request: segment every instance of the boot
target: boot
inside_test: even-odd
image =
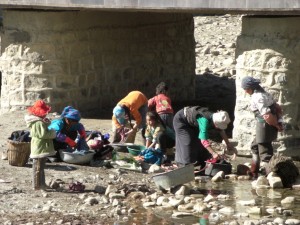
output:
[[[258,161],[256,161],[252,160],[251,165],[250,172],[249,170],[248,175],[254,179],[257,179],[260,166],[260,162]]]

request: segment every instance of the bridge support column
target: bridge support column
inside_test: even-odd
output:
[[[250,101],[250,97],[246,95],[240,85],[242,78],[246,76],[252,76],[261,80],[261,85],[271,92],[283,108],[284,112],[284,120],[286,123],[286,131],[278,135],[278,140],[275,144],[276,151],[282,151],[284,154],[296,157],[300,157],[299,149],[300,147],[300,63],[300,42],[299,38],[300,34],[300,26],[299,28],[300,17],[243,17],[242,24],[242,31],[237,41],[237,64],[236,93],[235,122],[234,121],[233,139],[239,142],[238,147],[241,151],[250,154],[250,145],[254,137],[255,131],[255,123],[253,114],[248,111],[248,105]]]

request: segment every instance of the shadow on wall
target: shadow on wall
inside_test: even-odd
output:
[[[234,115],[234,111],[236,99],[236,94],[235,79],[228,77],[221,77],[217,74],[209,73],[205,73],[196,75],[195,80],[195,99],[191,99],[190,101],[180,102],[174,102],[173,106],[175,111],[176,112],[186,106],[191,106],[198,105],[208,107],[211,111],[224,110],[228,112],[232,122],[230,124],[227,130],[228,134],[231,138],[232,134]]]

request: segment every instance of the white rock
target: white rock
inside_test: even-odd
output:
[[[154,202],[145,202],[144,204],[143,202],[143,207],[146,207],[144,208],[149,207],[153,207],[157,204]]]
[[[177,212],[173,213],[171,217],[174,218],[179,218],[188,216],[192,216],[193,214],[192,213],[184,212]]]
[[[295,197],[290,196],[288,197],[284,198],[286,199],[281,200],[281,204],[283,205],[284,204],[293,204],[295,201]]]
[[[151,165],[148,171],[148,173],[157,173],[164,172],[164,170],[159,166],[155,164],[154,164],[152,165]]]
[[[287,219],[285,222],[286,225],[299,225],[300,224],[300,220],[296,219]]]
[[[219,211],[220,213],[227,214],[233,214],[234,213],[234,209],[231,207],[224,207],[225,208],[221,208]]]
[[[239,204],[245,206],[254,206],[255,204],[255,200],[253,199],[251,200],[244,200],[238,201]]]
[[[279,176],[272,172],[273,173],[270,173],[267,177],[267,178],[269,182],[270,187],[273,188],[283,188],[283,186],[281,178]]]
[[[285,219],[281,218],[278,217],[274,219],[274,223],[279,225],[283,225],[284,224],[284,220]]]
[[[191,194],[190,193],[190,188],[184,185],[182,185],[175,193],[175,195],[183,195],[183,196]]]
[[[250,214],[262,215],[261,214],[261,208],[259,207],[252,207],[250,208],[246,211]]]
[[[161,197],[158,197],[156,201],[156,205],[161,206],[163,202],[167,202],[165,203],[169,202],[168,198],[164,196],[159,196]]]
[[[210,195],[208,195],[204,198],[204,202],[209,202],[215,199],[214,198],[213,196],[209,194]]]

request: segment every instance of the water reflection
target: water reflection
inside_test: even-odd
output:
[[[286,189],[252,189],[251,182],[253,181],[231,181],[227,180],[223,182],[213,183],[207,178],[205,183],[192,183],[193,190],[200,194],[198,196],[211,194],[215,197],[221,194],[229,195],[231,199],[217,200],[221,207],[231,206],[234,210],[234,214],[222,215],[217,218],[216,216],[221,214],[216,210],[212,210],[206,213],[212,218],[216,217],[217,221],[209,221],[209,224],[221,224],[222,222],[236,220],[241,223],[246,220],[265,218],[273,218],[280,217],[285,219],[290,218],[291,214],[293,219],[300,219],[300,194],[298,190]],[[116,223],[115,225],[128,224],[132,225],[134,224],[138,225],[143,224],[168,225],[192,225],[199,224],[200,219],[203,215],[185,217],[178,219],[172,218],[173,209],[165,209],[161,207],[157,207],[152,209],[145,209],[141,207],[138,212],[138,213],[129,218],[129,221],[121,223]],[[287,206],[282,206],[281,200],[289,196],[294,196],[296,200],[295,200],[294,204]],[[255,206],[248,206],[240,204],[241,201],[251,201],[249,200],[255,201]],[[261,214],[251,213],[249,209],[259,207],[261,210]]]

